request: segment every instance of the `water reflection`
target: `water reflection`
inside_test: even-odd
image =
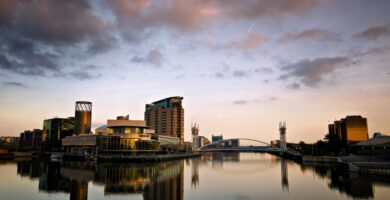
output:
[[[198,192],[202,192],[200,186],[204,185],[209,188],[210,177],[202,176],[206,169],[227,175],[232,174],[242,175],[259,173],[263,175],[269,173],[269,177],[275,178],[275,174],[271,174],[270,169],[280,169],[279,189],[280,193],[290,194],[289,188],[294,188],[294,179],[289,183],[289,170],[296,168],[301,171],[293,171],[292,177],[296,178],[295,174],[308,172],[313,174],[321,180],[326,181],[330,192],[336,190],[341,194],[345,194],[350,197],[367,198],[373,198],[375,193],[373,183],[390,184],[390,177],[364,176],[354,173],[350,173],[332,166],[320,165],[301,165],[266,154],[251,156],[247,154],[233,153],[215,153],[211,154],[205,154],[201,157],[184,160],[167,162],[155,164],[111,163],[69,162],[52,162],[38,159],[30,160],[20,160],[16,162],[17,174],[38,181],[38,188],[41,193],[68,193],[71,200],[88,200],[88,183],[104,188],[104,195],[121,195],[140,194],[145,200],[154,199],[172,199],[177,200],[184,199],[184,180],[188,180],[190,186],[187,196],[192,196]],[[190,178],[184,179],[184,162],[189,172]],[[234,184],[221,180],[221,187],[228,186],[227,184]],[[246,184],[243,178],[235,180],[241,184]]]
[[[304,170],[308,169],[312,170],[320,177],[328,180],[328,187],[332,190],[337,190],[342,193],[349,195],[347,196],[362,198],[374,198],[374,189],[373,182],[377,182],[379,183],[386,184],[390,183],[390,178],[386,177],[374,176],[363,176],[353,172],[349,172],[339,168],[335,166],[323,165],[317,165],[307,166],[303,165],[302,168]]]

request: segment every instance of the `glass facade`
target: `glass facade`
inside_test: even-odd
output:
[[[56,118],[44,120],[43,131],[43,136],[41,136],[46,138],[46,143],[45,145],[47,150],[53,150],[53,151],[62,149],[61,148],[61,141],[64,137],[73,135],[74,131],[75,124],[74,123],[74,118],[69,117],[71,118]]]
[[[119,136],[104,136],[100,141],[100,146],[101,150],[106,151],[114,150],[119,151],[124,150],[122,151],[135,150],[158,150],[159,146],[157,141],[151,140],[142,140],[138,138],[125,137]]]
[[[144,128],[134,127],[111,127],[107,128],[107,133],[112,134],[143,134],[144,132]]]

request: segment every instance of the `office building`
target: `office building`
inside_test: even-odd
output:
[[[145,114],[146,125],[151,128],[155,130],[156,134],[161,135],[172,137],[176,137],[180,139],[182,145],[184,142],[184,110],[182,104],[183,97],[177,97],[172,97],[160,100],[146,105]]]
[[[44,138],[46,150],[53,151],[61,150],[62,144],[61,140],[65,137],[73,135],[73,134],[75,130],[75,118],[73,117],[69,117],[67,118],[56,118],[48,119],[44,120],[43,129],[43,133],[42,138]]]
[[[329,142],[333,145],[337,146],[340,142],[340,145],[345,146],[358,142],[360,142],[368,140],[368,134],[367,119],[362,117],[363,116],[347,116],[347,117],[335,122],[332,124],[328,125],[329,135]]]
[[[33,146],[33,131],[27,130],[23,131],[25,132],[20,133],[19,145],[22,146]]]
[[[92,104],[91,102],[83,101],[77,101],[75,107],[75,133],[76,135],[85,134],[90,134],[91,132],[91,124],[92,108]]]

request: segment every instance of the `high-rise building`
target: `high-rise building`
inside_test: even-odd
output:
[[[182,145],[184,142],[184,110],[182,104],[183,97],[175,96],[177,97],[171,97],[154,102],[146,105],[145,113],[145,117],[146,125],[155,130],[155,134],[163,135],[180,138]]]
[[[75,107],[75,133],[76,135],[83,134],[90,134],[91,132],[91,124],[92,108],[92,104],[91,102],[81,101],[77,101]]]
[[[75,130],[75,118],[73,117],[70,117],[66,118],[56,118],[48,119],[44,120],[42,138],[45,138],[46,148],[48,150],[58,150],[61,148],[62,144],[61,140],[65,137],[73,135],[73,134]]]

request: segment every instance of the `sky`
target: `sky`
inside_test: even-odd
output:
[[[74,116],[75,100],[93,101],[92,128],[105,124],[107,119],[129,114],[131,119],[140,120],[144,118],[145,104],[172,96],[182,96],[185,113],[185,140],[190,140],[191,123],[200,124],[200,134],[210,138],[212,134],[223,134],[224,138],[236,137],[257,139],[267,142],[278,138],[278,126],[280,121],[287,121],[287,141],[296,142],[302,141],[313,142],[323,138],[327,131],[327,124],[349,115],[361,115],[367,118],[370,137],[375,132],[390,133],[390,0],[210,0],[114,0],[110,1],[98,0],[0,0],[0,136],[16,135],[25,130],[42,127],[45,118]]]

